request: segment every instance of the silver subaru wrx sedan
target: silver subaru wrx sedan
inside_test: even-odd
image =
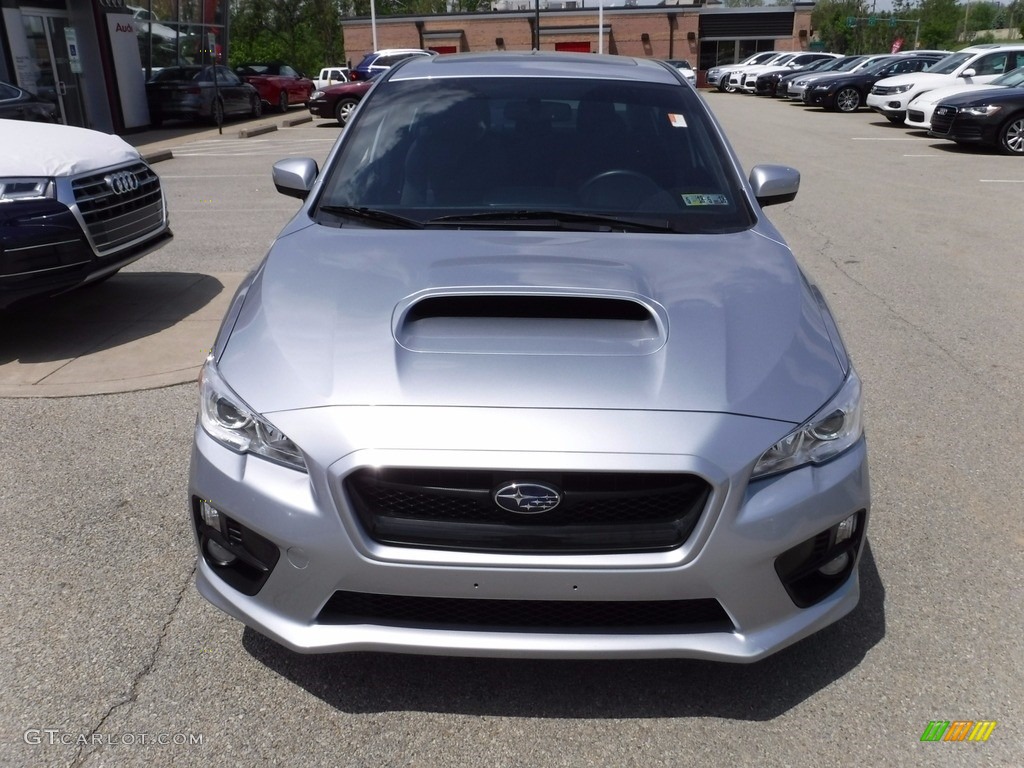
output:
[[[188,492],[199,557],[197,587],[212,604],[286,647],[303,652],[372,651],[514,657],[686,657],[748,662],[763,658],[845,616],[859,600],[858,570],[870,508],[860,383],[827,305],[761,208],[794,198],[800,175],[788,166],[757,165],[747,178],[702,98],[674,68],[653,59],[531,52],[414,57],[389,70],[361,102],[321,170],[311,159],[291,158],[274,165],[275,186],[305,203],[236,295],[203,373]]]

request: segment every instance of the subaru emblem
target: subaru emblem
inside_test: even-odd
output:
[[[493,497],[495,504],[502,509],[518,514],[537,514],[550,511],[559,505],[561,501],[561,493],[553,487],[537,483],[525,483],[513,482],[499,488],[494,492]]]

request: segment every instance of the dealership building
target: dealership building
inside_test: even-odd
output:
[[[11,83],[57,103],[62,122],[114,133],[129,133],[149,126],[144,82],[154,69],[179,63],[224,62],[230,51],[229,0],[0,0],[0,81]],[[657,6],[602,7],[593,0],[496,0],[491,10],[423,16],[389,16],[345,19],[342,24],[348,61],[356,64],[365,53],[384,48],[426,48],[442,53],[503,50],[559,50],[689,60],[699,74],[717,63],[734,62],[760,50],[803,50],[812,47],[811,2],[756,8],[731,8],[689,0],[668,0]]]

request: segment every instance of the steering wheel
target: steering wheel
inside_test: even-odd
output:
[[[584,205],[603,208],[634,210],[644,201],[654,196],[665,193],[662,187],[647,175],[636,171],[624,169],[611,169],[597,173],[582,183],[579,189],[579,196]]]

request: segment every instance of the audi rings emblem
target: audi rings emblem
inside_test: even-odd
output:
[[[493,497],[495,504],[504,510],[519,514],[537,514],[550,511],[559,505],[562,499],[561,493],[552,487],[536,483],[520,483],[514,482],[503,486],[494,492]]]
[[[122,171],[105,176],[104,180],[109,188],[117,195],[121,195],[136,191],[140,185],[139,179],[134,173],[127,171]]]

